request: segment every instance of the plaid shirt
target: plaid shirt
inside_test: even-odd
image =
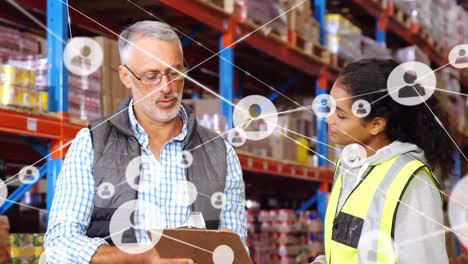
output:
[[[48,228],[45,238],[45,247],[49,253],[49,263],[63,263],[65,257],[67,263],[89,263],[100,245],[107,243],[103,238],[87,238],[86,233],[94,206],[94,199],[96,188],[92,172],[93,156],[93,149],[89,129],[84,127],[76,136],[68,151],[56,185],[55,194],[49,217]],[[156,160],[150,147],[148,135],[138,122],[131,106],[128,111],[132,129],[141,147],[141,166],[138,199],[156,206],[161,210],[163,228],[175,228],[183,225],[190,214],[192,208],[176,202],[177,183],[186,179],[185,171],[177,162],[183,148],[182,142],[187,134],[187,114],[182,106],[179,115],[183,121],[182,133],[162,146],[160,154],[160,160]],[[240,164],[235,150],[225,141],[227,152],[227,168],[226,183],[224,192],[226,200],[221,212],[220,227],[226,227],[240,235],[241,239],[245,242],[247,236],[245,206],[245,191]],[[206,199],[210,203],[210,197],[200,193],[196,199]]]

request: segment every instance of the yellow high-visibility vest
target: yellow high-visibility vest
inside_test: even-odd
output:
[[[339,211],[338,204],[342,186],[339,162],[335,171],[335,182],[329,200],[325,220],[325,252],[327,264],[355,264],[367,263],[390,264],[397,263],[392,242],[396,213],[401,199],[406,188],[416,173],[420,170],[425,170],[432,178],[437,188],[441,189],[440,185],[436,178],[425,164],[404,153],[378,165],[368,168]]]

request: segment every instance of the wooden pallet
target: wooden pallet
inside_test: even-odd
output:
[[[80,120],[82,119],[72,118],[70,116],[69,121],[69,122],[75,124],[80,125],[84,127],[86,127],[90,124],[89,123],[88,121]]]
[[[427,42],[425,43],[429,43],[429,41],[431,38],[429,34],[422,29],[420,28],[419,32],[418,33],[421,38]]]
[[[443,46],[439,43],[436,41],[435,41],[432,47],[438,55],[439,54],[444,54],[445,50]]]
[[[435,42],[434,39],[430,36],[428,36],[427,43],[432,47],[433,47]]]
[[[301,37],[297,37],[296,40],[296,48],[300,50],[304,53],[311,56],[315,57],[321,61],[326,64],[330,64],[330,54],[328,50],[324,47],[311,40],[305,39]]]
[[[422,40],[430,46],[432,47],[434,43],[434,39],[422,28],[418,26],[416,32],[414,33],[416,37],[417,37]]]
[[[388,4],[388,0],[370,0],[373,2],[378,6],[382,8],[384,11],[387,8]]]
[[[256,32],[258,32],[264,35],[264,36],[273,37],[282,41],[283,42],[287,42],[288,40],[288,34],[286,33],[280,32],[269,26],[264,26],[265,23],[262,21],[254,20],[250,20],[244,23],[250,24],[251,28],[258,28],[262,27],[261,29]]]
[[[345,67],[348,62],[342,58],[340,57],[336,54],[331,54],[330,57],[330,65],[337,68],[341,69]]]
[[[395,19],[397,21],[406,28],[410,28],[412,21],[410,15],[405,12],[401,9],[395,6],[394,9],[393,16]]]
[[[219,10],[224,12],[228,14],[233,14],[234,12],[234,8],[235,0],[196,0],[210,7],[211,8]]]

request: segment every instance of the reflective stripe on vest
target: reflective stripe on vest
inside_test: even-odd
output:
[[[392,242],[394,222],[400,199],[414,174],[421,169],[425,170],[432,178],[436,186],[440,189],[439,183],[425,164],[408,155],[400,155],[373,167],[354,189],[345,202],[340,211],[337,209],[342,186],[339,162],[335,174],[335,182],[330,196],[325,219],[325,251],[328,264],[379,263],[379,264],[396,263]],[[350,232],[346,232],[345,237],[349,234],[357,235],[357,246],[346,244],[347,240],[339,242],[332,239],[335,234],[333,229],[338,229],[336,218],[341,211],[349,219],[348,224],[353,228]],[[355,223],[361,221],[361,233],[352,233],[356,228]],[[378,243],[375,251],[370,252],[368,244],[374,244],[373,240]]]

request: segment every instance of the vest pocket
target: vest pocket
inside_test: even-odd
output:
[[[358,244],[361,234],[364,222],[365,221],[361,218],[342,212],[340,212],[334,220],[333,225],[332,236],[332,240],[357,249]]]

